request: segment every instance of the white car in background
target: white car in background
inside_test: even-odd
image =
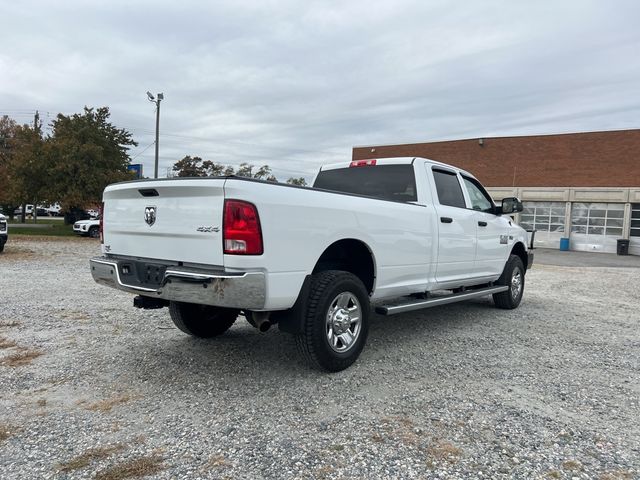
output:
[[[73,232],[81,236],[86,236],[94,238],[98,238],[100,235],[99,231],[100,221],[99,218],[78,221],[74,223],[73,228]]]
[[[8,224],[6,218],[3,214],[0,214],[0,253],[4,250],[4,246],[6,243],[8,239]]]

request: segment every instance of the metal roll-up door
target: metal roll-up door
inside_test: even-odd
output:
[[[630,239],[630,244],[629,253],[633,255],[640,255],[640,203],[631,204],[631,212]]]
[[[520,226],[526,230],[536,230],[534,246],[542,248],[559,248],[561,238],[566,236],[565,231],[565,221],[566,203],[562,202],[535,202],[527,201],[523,203],[523,211],[520,215]]]
[[[572,204],[571,220],[572,224],[571,229],[570,244],[572,250],[607,252],[616,254],[617,244],[617,239],[623,238],[624,214],[624,203],[581,203],[577,202]]]

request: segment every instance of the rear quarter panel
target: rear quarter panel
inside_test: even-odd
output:
[[[332,193],[308,188],[294,188],[281,185],[243,181],[230,179],[225,184],[225,198],[245,200],[255,204],[259,213],[263,236],[264,254],[260,256],[224,255],[224,266],[230,270],[264,269],[268,274],[266,309],[288,308],[293,305],[306,275],[311,274],[322,253],[333,243],[342,239],[354,239],[362,241],[372,253],[377,274],[373,298],[389,297],[413,291],[424,290],[430,273],[433,242],[432,210],[424,206]]]

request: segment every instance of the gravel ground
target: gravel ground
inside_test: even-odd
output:
[[[389,318],[374,316],[367,347],[354,367],[334,375],[312,371],[297,357],[293,338],[274,329],[262,335],[240,319],[224,337],[211,341],[192,339],[173,328],[166,310],[143,311],[132,308],[132,297],[93,283],[86,260],[100,251],[97,242],[91,239],[55,240],[12,237],[0,261],[0,477],[6,479],[86,478],[115,479],[146,473],[155,478],[269,478],[586,478],[619,479],[640,478],[639,335],[640,276],[638,268],[601,268],[537,265],[530,271],[523,304],[515,311],[496,310],[488,299]]]

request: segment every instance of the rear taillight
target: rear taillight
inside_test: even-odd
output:
[[[367,160],[359,160],[353,161],[350,163],[350,167],[374,166],[375,166],[378,160],[374,159],[369,159]]]
[[[99,231],[100,243],[104,243],[103,227],[104,209],[104,203],[103,201],[99,210]]]
[[[224,254],[247,255],[261,255],[263,252],[263,246],[260,222],[257,210],[255,206],[248,202],[237,200],[225,200],[224,207],[223,236]]]

